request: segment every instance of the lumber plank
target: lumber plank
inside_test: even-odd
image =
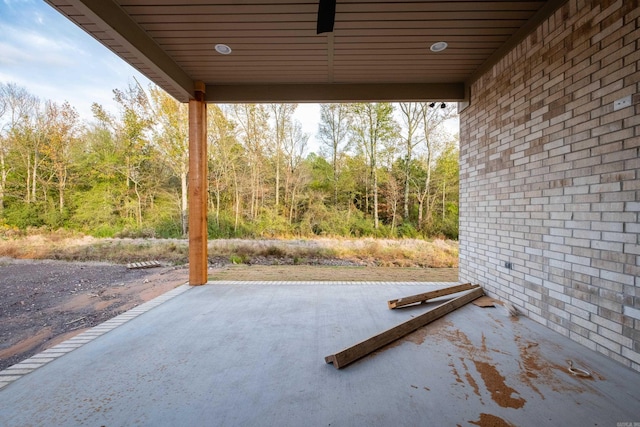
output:
[[[325,362],[333,364],[336,369],[340,369],[357,360],[390,343],[447,314],[484,295],[484,291],[481,287],[477,287],[464,294],[440,305],[429,311],[358,343],[339,352],[325,357]]]
[[[442,289],[427,292],[398,299],[390,300],[388,302],[389,309],[393,309],[416,303],[439,297],[473,289],[480,286],[469,283],[466,284],[458,285]]]
[[[161,266],[159,262],[157,261],[144,261],[142,262],[136,262],[127,264],[126,268],[131,269],[137,269],[150,268],[159,267]]]

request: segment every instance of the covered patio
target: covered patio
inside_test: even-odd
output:
[[[511,1],[337,2],[334,31],[316,33],[318,1],[224,2],[153,0],[48,0],[57,9],[190,108],[190,285],[207,284],[207,226],[206,102],[282,102],[431,101],[460,102],[460,281],[480,284],[492,296],[511,302],[523,315],[514,321],[493,309],[466,306],[341,371],[323,362],[325,356],[411,317],[426,308],[388,311],[384,301],[446,284],[348,283],[219,283],[180,288],[150,311],[142,308],[76,338],[27,362],[0,391],[0,424],[7,425],[483,425],[611,425],[640,422],[640,151],[640,7],[637,1]],[[593,374],[589,379],[569,374],[567,360]]]
[[[526,318],[511,318],[498,308],[481,308],[470,304],[339,371],[324,361],[324,357],[443,303],[445,297],[428,304],[400,310],[388,310],[386,300],[444,287],[452,283],[353,283],[221,282],[202,287],[184,286],[55,347],[7,371],[31,372],[0,390],[0,424],[4,426],[74,425],[109,426],[153,425],[284,426],[315,425],[348,426],[483,425],[502,426],[614,425],[640,419],[640,396],[637,392],[640,375]],[[567,360],[593,374],[589,379],[569,374]]]

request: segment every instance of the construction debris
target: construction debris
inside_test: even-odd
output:
[[[325,362],[333,364],[336,369],[340,369],[390,343],[449,313],[482,296],[485,293],[481,287],[476,286],[469,292],[446,302],[429,311],[354,345],[334,354],[325,357]]]
[[[508,302],[499,301],[488,296],[484,296],[472,302],[475,305],[483,308],[490,307],[494,307],[499,306],[503,308],[505,315],[513,317],[517,317],[519,313],[514,305]]]
[[[504,302],[502,305],[504,308],[506,312],[506,314],[512,317],[517,317],[519,313],[514,305],[508,302]]]
[[[424,303],[430,299],[438,298],[442,296],[449,295],[479,287],[479,285],[473,285],[470,283],[459,285],[432,291],[402,298],[388,301],[388,306],[390,310],[417,303]]]
[[[479,298],[471,303],[479,307],[485,308],[490,307],[494,307],[497,305],[502,305],[502,302],[501,302],[490,297],[485,295],[485,296]]]
[[[593,377],[591,373],[583,369],[573,367],[573,361],[571,360],[567,360],[568,366],[569,366],[568,371],[575,376],[584,378],[588,378]]]
[[[146,262],[141,262],[131,263],[127,264],[127,268],[130,269],[141,269],[148,268],[161,267],[161,264],[157,261],[144,261]]]

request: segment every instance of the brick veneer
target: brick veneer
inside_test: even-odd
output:
[[[570,0],[471,86],[471,104],[461,112],[460,280],[482,284],[489,293],[513,303],[525,315],[640,372],[640,7],[637,0],[600,1]],[[614,111],[614,101],[631,95],[631,106]]]

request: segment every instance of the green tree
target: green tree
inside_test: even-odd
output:
[[[404,172],[403,187],[404,191],[403,202],[404,219],[409,219],[409,205],[411,182],[411,165],[414,155],[414,151],[416,147],[422,140],[422,136],[420,133],[420,121],[423,116],[423,109],[427,106],[423,103],[399,103],[401,114],[403,134],[402,132],[402,139],[404,146]]]
[[[392,104],[386,103],[359,103],[352,105],[352,114],[353,120],[351,129],[354,140],[368,162],[369,169],[368,174],[370,179],[369,184],[371,188],[373,203],[372,210],[374,221],[374,228],[379,229],[379,217],[378,206],[379,202],[378,171],[378,163],[381,149],[385,143],[390,144],[397,138],[398,132],[397,125],[393,117],[394,108]],[[368,210],[368,196],[367,199],[367,212]]]
[[[321,104],[320,119],[318,136],[323,145],[322,150],[323,155],[331,159],[333,171],[333,205],[337,208],[338,204],[338,200],[340,173],[340,165],[341,155],[345,154],[349,147],[349,133],[351,125],[351,116],[348,104]]]
[[[418,214],[418,225],[421,229],[425,227],[425,221],[432,221],[431,207],[432,205],[431,200],[434,196],[434,192],[431,186],[431,180],[434,163],[443,147],[449,136],[443,124],[456,115],[456,107],[450,104],[442,108],[427,106],[423,106],[421,113],[421,118],[422,130],[424,138],[424,157],[423,161],[426,172],[422,188],[418,192],[418,199],[419,203]]]
[[[51,175],[55,180],[57,184],[59,214],[63,215],[65,207],[65,193],[67,186],[69,170],[73,165],[74,160],[72,156],[75,145],[78,143],[78,134],[80,130],[79,116],[76,110],[67,102],[59,105],[48,100],[45,104],[45,112],[47,127],[45,140],[42,149],[42,151],[51,167]]]
[[[268,134],[268,111],[264,105],[254,104],[234,104],[232,108],[234,118],[238,125],[239,137],[243,143],[246,153],[246,160],[249,167],[250,179],[250,188],[249,215],[251,219],[256,219],[260,209],[264,205],[265,197],[265,172],[264,168],[265,154],[265,150]]]
[[[279,104],[271,104],[270,109],[272,114],[274,125],[274,130],[272,138],[273,143],[272,150],[272,154],[275,172],[275,206],[277,215],[280,202],[280,191],[281,169],[283,161],[283,148],[286,142],[287,136],[291,131],[292,126],[293,116],[298,105],[292,104],[281,103]]]
[[[296,198],[301,188],[308,183],[310,177],[303,161],[306,151],[307,143],[310,136],[303,132],[300,122],[294,122],[289,128],[283,144],[283,152],[286,163],[285,174],[285,191],[286,203],[289,205],[288,214],[289,225],[293,223],[294,216],[297,207],[296,202]]]
[[[215,202],[214,208],[215,212],[216,225],[220,230],[221,208],[225,190],[231,193],[228,198],[231,202],[231,208],[233,212],[233,234],[238,233],[242,211],[242,196],[243,192],[242,185],[246,167],[244,160],[246,156],[245,150],[236,138],[236,128],[234,123],[227,118],[223,110],[218,105],[210,105],[207,111],[208,117],[208,143],[210,184],[209,189],[214,193],[214,197],[209,199]]]
[[[154,122],[153,131],[154,141],[163,158],[165,163],[174,176],[178,177],[180,181],[180,220],[182,236],[186,236],[188,231],[188,202],[187,198],[188,188],[187,184],[189,164],[189,139],[188,104],[179,102],[161,89],[156,86],[150,89],[151,100],[149,104]]]

